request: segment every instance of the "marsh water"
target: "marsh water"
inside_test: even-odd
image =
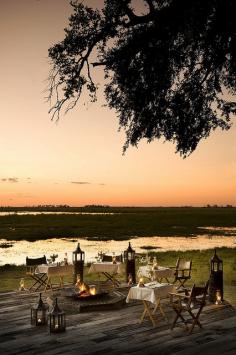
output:
[[[58,254],[57,262],[64,259],[65,251],[68,254],[69,262],[72,262],[72,253],[76,248],[78,241],[80,244],[81,248],[85,253],[85,262],[94,261],[99,251],[100,252],[120,254],[128,247],[128,240],[120,241],[111,240],[107,241],[103,241],[72,238],[53,238],[55,239],[42,240],[30,242],[24,240],[18,241],[11,241],[4,239],[0,239],[0,265],[9,264],[14,264],[18,265],[25,264],[26,257],[39,257],[45,255],[48,259],[53,254]],[[218,247],[225,247],[236,248],[236,243],[235,228],[228,230],[229,235],[225,236],[204,235],[193,237],[146,237],[130,239],[131,244],[136,253],[146,253],[149,251],[172,251],[203,250]],[[231,230],[234,235],[230,236]]]

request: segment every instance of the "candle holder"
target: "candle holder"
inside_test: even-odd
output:
[[[128,286],[131,286],[133,283],[133,278],[131,272],[128,276]]]
[[[42,302],[41,292],[40,295],[38,303],[32,306],[31,311],[31,324],[35,326],[42,326],[47,324],[47,317],[48,305],[44,304],[43,300]]]
[[[215,295],[216,299],[215,304],[218,305],[222,304],[222,299],[221,290],[216,290],[216,297]]]
[[[19,291],[26,291],[24,280],[24,278],[21,278],[19,287]]]
[[[60,309],[58,305],[57,298],[55,299],[55,303],[52,310],[49,314],[49,327],[50,333],[58,333],[63,332],[66,330],[66,326],[65,313]]]
[[[141,276],[138,283],[138,287],[145,287],[144,282],[143,276],[142,278]]]

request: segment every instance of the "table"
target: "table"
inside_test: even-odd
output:
[[[158,269],[153,269],[152,265],[146,265],[144,266],[140,266],[138,270],[138,276],[141,277],[146,277],[153,281],[155,280],[156,281],[161,283],[164,278],[168,284],[169,282],[169,278],[174,276],[175,270],[167,267],[159,266],[158,265]]]
[[[114,275],[117,274],[121,273],[122,263],[118,262],[114,264],[115,263],[109,262],[92,263],[88,272],[89,273],[102,273],[106,278],[112,282],[114,286],[119,286],[120,282],[116,279]]]
[[[43,273],[47,274],[47,277],[45,289],[46,291],[48,287],[52,289],[52,285],[51,278],[57,276],[59,277],[60,281],[60,287],[63,287],[64,285],[64,276],[68,275],[72,275],[74,271],[74,266],[72,265],[57,265],[51,264],[53,265],[47,264],[43,264],[45,265],[38,265],[38,266],[35,271],[39,273]]]
[[[127,303],[131,300],[141,300],[144,306],[144,310],[142,314],[140,319],[140,323],[142,323],[146,315],[149,317],[153,325],[156,326],[156,321],[153,315],[159,310],[163,317],[167,319],[167,318],[161,305],[161,298],[167,297],[169,293],[174,291],[174,287],[173,284],[167,284],[155,282],[148,283],[143,287],[135,286],[130,288],[126,301]],[[151,311],[150,304],[154,304],[154,308],[153,312]]]

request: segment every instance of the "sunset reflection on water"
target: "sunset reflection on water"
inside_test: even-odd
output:
[[[116,241],[112,240],[108,241],[99,241],[95,240],[60,238],[61,239],[54,238],[52,239],[29,242],[24,240],[20,241],[8,241],[5,239],[0,239],[0,245],[4,243],[12,244],[12,247],[5,248],[1,248],[0,265],[9,264],[14,264],[18,265],[25,264],[26,256],[37,257],[45,255],[48,259],[53,254],[58,254],[58,258],[57,261],[63,261],[65,252],[68,252],[69,262],[72,262],[72,253],[76,248],[78,242],[80,243],[81,249],[85,251],[85,261],[94,261],[99,251],[100,252],[120,254],[128,247],[128,240],[120,241]],[[192,250],[201,250],[210,249],[216,247],[227,247],[236,248],[236,236],[215,236],[203,235],[195,237],[150,237],[134,238],[129,240],[136,253],[143,253],[147,252],[143,247],[148,246],[148,249],[153,246],[153,251],[170,251],[179,250],[183,251]]]

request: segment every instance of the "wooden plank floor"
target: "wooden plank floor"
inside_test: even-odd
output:
[[[153,328],[150,322],[146,320],[140,325],[138,321],[143,308],[142,304],[138,302],[128,304],[117,310],[101,311],[72,314],[67,314],[67,329],[65,333],[49,335],[48,328],[34,327],[30,326],[30,306],[38,298],[38,294],[18,293],[0,293],[0,353],[6,355],[10,354],[31,355],[37,354],[58,355],[87,354],[161,354],[165,355],[172,354],[186,355],[197,354],[216,354],[224,354],[231,355],[236,354],[236,310],[227,303],[219,306],[211,305],[205,307],[201,317],[202,329],[195,327],[193,334],[189,336],[183,327],[178,327],[171,331],[167,322],[160,317],[157,327]],[[172,309],[165,307],[170,322],[174,315]]]

